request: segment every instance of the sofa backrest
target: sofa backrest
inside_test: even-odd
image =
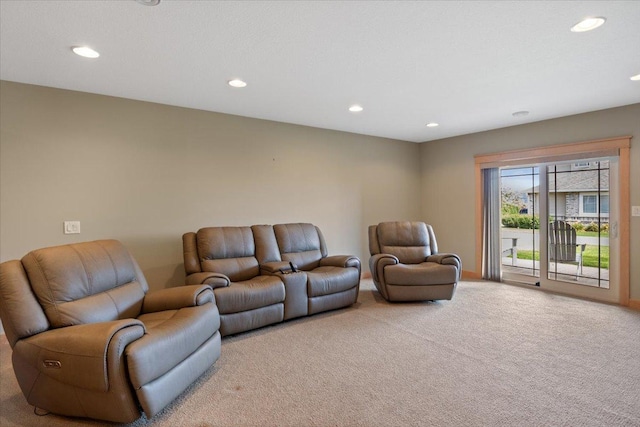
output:
[[[259,275],[259,265],[256,256],[256,246],[251,227],[207,227],[199,230],[195,235],[195,252],[201,272],[214,272],[224,274],[232,281],[242,281],[251,279]],[[187,265],[186,257],[188,252],[193,253],[185,248],[185,269]],[[195,272],[187,270],[188,273]]]
[[[32,251],[23,257],[21,261],[31,288],[48,321],[52,328],[137,317],[141,310],[143,299],[149,287],[138,265],[123,245],[115,240],[100,240],[95,241],[45,248]]]
[[[251,228],[254,237],[256,249],[256,257],[259,263],[262,264],[272,262],[282,261],[274,231],[273,226],[269,225],[253,225]]]
[[[288,224],[278,224],[273,226],[274,231],[280,254],[282,261],[293,262],[299,268],[303,270],[310,270],[318,267],[321,259],[327,256],[327,250],[323,235],[319,229],[312,224],[306,223],[292,223]]]
[[[401,222],[383,222],[375,226],[370,226],[369,235],[370,252],[373,256],[378,253],[384,253],[396,256],[401,263],[408,264],[417,264],[425,261],[426,257],[437,253],[437,245],[432,227],[422,222],[414,222],[405,221]]]

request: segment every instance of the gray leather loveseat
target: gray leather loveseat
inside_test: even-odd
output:
[[[352,305],[357,301],[360,281],[361,265],[357,257],[348,255],[328,256],[326,245],[321,231],[312,224],[304,223],[261,225],[238,227],[210,227],[183,234],[184,263],[188,284],[206,284],[213,287],[221,320],[220,332],[224,336],[238,333],[295,318]]]

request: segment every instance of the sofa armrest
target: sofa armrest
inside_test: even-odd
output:
[[[399,263],[398,258],[393,255],[389,254],[376,254],[371,257],[369,261],[370,269],[374,282],[381,283],[383,282],[384,274],[384,267],[388,265],[395,265]]]
[[[150,313],[168,310],[175,310],[186,307],[200,306],[206,303],[214,301],[214,295],[212,289],[209,285],[188,285],[177,287],[164,289],[148,293],[143,300],[142,313]]]
[[[19,364],[24,364],[36,370],[41,374],[63,383],[79,388],[104,392],[109,391],[109,373],[107,369],[107,349],[116,347],[121,355],[128,344],[141,338],[145,333],[145,328],[142,322],[135,319],[124,319],[115,321],[76,325],[49,330],[17,342],[14,351],[14,360],[20,360]],[[115,339],[119,341],[115,347],[110,342]],[[117,371],[112,375],[120,375]]]
[[[230,285],[231,281],[227,276],[220,273],[208,272],[202,272],[200,273],[195,273],[187,275],[185,283],[188,285],[205,284],[209,285],[214,289],[220,287],[225,287]]]
[[[460,258],[458,255],[451,253],[438,253],[440,254],[431,255],[426,258],[426,262],[433,262],[438,263],[444,265],[453,265],[457,268],[458,272],[458,278],[460,278],[462,270],[462,263]]]
[[[276,261],[260,264],[260,270],[261,274],[272,275],[276,274],[281,273],[285,274],[293,271],[290,263],[285,261]],[[297,266],[293,265],[297,268]]]
[[[433,262],[441,264],[461,264],[461,261],[458,255],[451,253],[441,253],[437,254],[431,255],[426,258],[426,262]]]
[[[357,257],[349,255],[335,255],[333,256],[329,256],[321,259],[319,265],[322,266],[332,266],[348,268],[349,267],[354,267],[360,270],[360,261]]]

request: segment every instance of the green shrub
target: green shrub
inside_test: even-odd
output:
[[[539,229],[540,224],[538,216],[531,216],[524,214],[506,214],[508,215],[503,215],[501,221],[503,226],[508,228],[531,229]]]
[[[609,230],[609,223],[604,223],[606,224],[602,224],[600,228],[600,231],[604,232],[608,232]]]
[[[514,214],[507,214],[502,216],[501,222],[504,227],[511,228],[517,228],[517,222]]]
[[[591,222],[591,223],[584,227],[584,231],[594,232],[598,232],[599,230],[598,224]]]
[[[532,221],[531,217],[527,216],[519,216],[517,219],[518,228],[525,229],[531,229],[532,227]]]
[[[584,226],[581,222],[578,222],[571,224],[573,228],[577,231],[580,231],[584,230]]]
[[[532,220],[532,224],[534,229],[539,229],[540,227],[540,220],[539,216],[533,216]]]
[[[501,210],[503,215],[507,215],[518,214],[520,209],[517,205],[506,203],[502,203],[502,208]]]

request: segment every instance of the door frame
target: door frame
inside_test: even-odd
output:
[[[475,179],[476,183],[475,216],[476,277],[481,277],[482,261],[482,169],[531,163],[546,163],[558,161],[584,158],[603,157],[619,157],[619,243],[620,247],[619,268],[619,297],[618,304],[628,307],[630,298],[630,261],[629,257],[630,243],[630,142],[632,135],[611,138],[566,144],[547,146],[479,155],[475,155]]]

